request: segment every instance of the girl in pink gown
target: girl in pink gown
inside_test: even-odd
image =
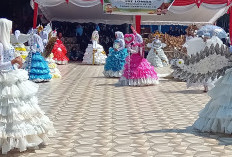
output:
[[[143,56],[144,48],[143,44],[143,40],[141,36],[132,28],[134,34],[126,34],[124,39],[129,53],[132,53],[132,55],[127,57],[126,59],[126,63],[124,67],[123,74],[119,81],[120,86],[121,85],[138,86],[142,86],[158,84],[159,83],[157,74],[155,71],[154,67],[150,65],[150,63]]]

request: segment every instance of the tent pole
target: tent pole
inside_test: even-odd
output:
[[[158,27],[159,32],[161,33],[162,31],[162,26],[160,24]]]
[[[230,39],[230,43],[232,46],[232,7],[230,7],[229,10],[230,17],[229,22],[229,33]]]
[[[35,29],[37,25],[37,21],[38,11],[38,3],[34,2],[34,11],[33,24],[33,28]]]

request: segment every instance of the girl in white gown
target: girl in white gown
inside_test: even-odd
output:
[[[169,62],[167,57],[164,52],[162,48],[163,47],[161,42],[158,38],[157,36],[156,38],[153,42],[148,44],[147,46],[151,49],[148,54],[147,59],[151,64],[152,66],[157,67],[163,67],[168,66]]]
[[[28,52],[26,46],[23,44],[26,43],[29,39],[29,35],[25,34],[23,34],[18,30],[16,30],[14,35],[13,33],[11,36],[11,42],[13,45],[15,49],[15,54],[18,56],[22,56],[20,57],[24,60],[22,61],[25,62],[27,55],[28,57]]]
[[[12,27],[12,21],[5,19],[0,19],[0,82],[0,145],[0,149],[2,150],[2,154],[5,154],[11,150],[17,148],[20,152],[25,150],[29,147],[35,147],[41,144],[45,144],[48,139],[48,135],[55,133],[54,129],[53,124],[40,108],[37,99],[36,94],[38,90],[38,85],[28,80],[28,75],[27,71],[18,68],[22,68],[22,59],[19,57],[14,58],[14,48],[10,44],[10,34]]]
[[[205,33],[203,37],[203,39],[200,37],[196,37],[192,39],[187,41],[184,45],[187,49],[187,52],[189,56],[194,55],[201,52],[202,51],[207,47],[209,48],[212,46],[210,45],[216,46],[217,43],[220,46],[218,47],[225,46],[221,40],[216,36],[215,35],[210,38],[210,34],[209,33]],[[209,88],[210,89],[212,89],[214,87],[214,83],[218,80],[216,78],[214,81],[210,80],[205,81],[196,83],[190,83],[188,79],[187,81],[187,85],[188,89],[190,87],[204,86],[204,92],[207,92]],[[203,62],[205,63],[200,66],[195,68],[194,71],[202,71],[202,69],[208,69],[212,68],[210,65],[210,68],[208,62]],[[217,57],[216,55],[214,60],[211,61],[215,62],[216,61],[217,63]]]
[[[186,42],[183,46],[187,48],[187,54],[190,56],[200,52],[204,50],[206,46],[209,47],[212,45],[216,46],[216,44],[219,44],[220,48],[223,44],[223,43],[221,39],[214,35],[215,36],[210,37],[210,34],[209,33],[205,33],[204,36],[204,38],[199,37],[195,37],[187,41]]]
[[[98,45],[99,37],[98,31],[94,31],[92,34],[92,44],[88,44],[88,46],[84,55],[82,63],[87,64],[105,64],[106,60],[107,57],[103,48],[99,43]]]
[[[222,133],[231,134],[232,132],[232,80],[232,69],[226,70],[226,74],[217,81],[214,88],[208,92],[208,94],[211,98],[211,99],[206,105],[204,109],[199,113],[199,117],[196,121],[193,126],[197,129],[203,132],[207,132]]]

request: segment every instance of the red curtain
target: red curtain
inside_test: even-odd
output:
[[[173,6],[178,6],[189,5],[197,2],[194,0],[175,0],[173,4]]]
[[[141,15],[136,15],[135,18],[136,26],[136,30],[139,35],[141,31]]]
[[[230,19],[228,20],[230,20],[229,27],[229,31],[231,44],[232,46],[232,7],[229,8]]]
[[[214,4],[223,4],[227,3],[229,5],[231,2],[231,0],[175,0],[173,4],[173,6],[181,6],[193,4],[195,4],[193,3],[197,4],[199,7],[201,3]]]
[[[34,2],[34,11],[33,24],[33,28],[35,29],[37,25],[38,9],[38,3]]]

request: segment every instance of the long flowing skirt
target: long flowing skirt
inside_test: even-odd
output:
[[[19,151],[25,151],[29,147],[33,147],[37,146],[42,143],[46,144],[48,140],[48,135],[51,135],[55,133],[54,129],[53,124],[40,108],[38,102],[36,95],[38,89],[38,85],[28,80],[28,75],[27,71],[21,69],[19,70],[14,70],[7,72],[0,72],[0,122],[0,148],[2,149],[2,153],[5,154],[9,151],[15,148],[19,149]]]
[[[126,62],[126,58],[128,55],[127,49],[126,48],[122,50],[118,51],[116,51],[112,48],[111,47],[109,51],[110,53],[107,58],[106,61],[106,65],[105,63],[103,74],[107,77],[121,77],[122,75],[123,69]]]
[[[29,72],[29,79],[34,82],[39,82],[48,81],[52,79],[52,75],[50,74],[50,70],[48,66],[48,62],[43,58],[39,52],[35,52],[37,53],[32,53],[32,58],[27,61],[27,66],[26,68]],[[29,55],[30,57],[30,54]],[[29,61],[30,60],[32,61]]]
[[[157,67],[163,67],[168,66],[169,63],[167,62],[169,62],[167,57],[162,49],[155,49],[157,50],[151,49],[148,54],[147,59],[150,62],[152,66]]]
[[[46,59],[47,63],[48,61],[48,66],[50,69],[50,73],[52,76],[52,78],[61,78],[61,73],[59,69],[57,68],[57,64],[56,64],[54,59],[53,61],[53,53],[51,53],[51,55],[47,58]]]
[[[199,113],[199,117],[196,121],[193,126],[197,129],[203,132],[211,132],[224,133],[231,134],[232,132],[232,69],[229,69],[224,76],[219,79],[216,83],[214,88],[208,92],[208,93],[211,98],[211,99],[206,105],[204,109]]]
[[[66,64],[68,63],[69,59],[66,55],[67,55],[67,50],[65,46],[64,46],[62,42],[57,42],[54,46],[52,51],[54,55],[53,59],[55,60],[57,64]]]
[[[159,83],[157,74],[155,71],[154,67],[150,65],[150,63],[144,58],[139,55],[141,54],[135,53],[137,54],[132,54],[132,55],[127,57],[125,66],[124,67],[123,75],[122,76],[119,80],[119,84],[121,85],[138,86],[142,86],[158,84]]]
[[[92,64],[96,65],[105,64],[107,56],[106,55],[102,46],[98,44],[97,49],[97,50],[93,55],[93,45],[91,44],[89,44],[84,55],[82,63],[85,64]]]

